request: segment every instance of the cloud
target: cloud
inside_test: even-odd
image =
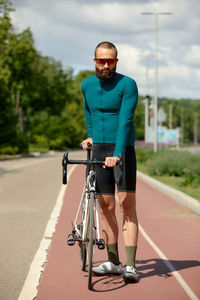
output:
[[[79,0],[45,0],[41,1],[21,0],[14,0],[12,5],[16,8],[16,12],[11,14],[14,23],[19,32],[29,26],[33,32],[37,48],[44,55],[52,56],[67,66],[72,66],[77,73],[80,69],[93,69],[93,54],[95,46],[101,41],[108,40],[116,44],[119,51],[119,59],[118,71],[136,78],[141,94],[146,94],[146,54],[149,53],[149,80],[150,92],[153,93],[154,73],[155,31],[155,16],[143,16],[141,12],[173,12],[170,16],[158,16],[159,33],[158,37],[159,59],[159,95],[164,96],[200,98],[199,87],[199,74],[198,70],[200,47],[200,37],[199,33],[200,23],[200,0],[161,0],[157,1],[149,0],[102,1],[92,0],[83,1]],[[166,88],[166,83],[171,86],[170,90]],[[170,91],[174,92],[173,96]]]
[[[187,64],[196,68],[196,67],[200,67],[200,45],[191,45],[193,46],[189,47],[187,52],[185,56],[185,61]]]

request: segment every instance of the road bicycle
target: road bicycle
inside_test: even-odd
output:
[[[83,271],[88,270],[88,289],[92,290],[92,269],[94,248],[96,245],[99,250],[103,250],[105,247],[105,242],[103,238],[101,238],[100,233],[99,217],[98,208],[98,202],[96,194],[96,177],[95,166],[100,165],[104,165],[106,161],[91,160],[91,151],[89,148],[87,151],[87,160],[68,160],[68,153],[64,153],[62,162],[63,170],[63,184],[67,184],[67,164],[82,164],[87,166],[86,171],[86,182],[74,221],[72,224],[72,232],[68,235],[67,239],[67,243],[69,246],[73,246],[77,243],[79,244],[80,250],[81,268]],[[119,185],[122,181],[122,177],[123,163],[121,158],[119,165],[118,177]]]

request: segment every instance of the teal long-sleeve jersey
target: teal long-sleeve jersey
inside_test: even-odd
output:
[[[138,99],[138,92],[136,82],[131,78],[121,74],[117,73],[110,79],[106,80],[101,80],[94,75],[84,80],[81,85],[82,92],[84,96],[84,109],[87,128],[88,138],[93,138],[93,143],[111,143],[115,144],[115,148],[113,156],[118,156],[124,153],[126,145],[134,145],[135,139],[135,134],[133,122],[133,118]]]

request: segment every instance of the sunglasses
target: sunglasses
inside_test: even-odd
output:
[[[106,59],[101,58],[103,59],[99,58],[100,59],[96,58],[93,60],[99,65],[104,66],[107,62],[108,66],[111,66],[115,64],[118,60],[119,59],[108,59],[104,58]]]

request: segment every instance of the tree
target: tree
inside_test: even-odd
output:
[[[138,103],[135,111],[134,118],[135,135],[137,140],[143,140],[144,138],[144,127],[145,122],[144,118],[145,114],[145,108],[144,106],[142,97],[139,96],[138,101]]]
[[[1,148],[4,147],[12,146],[16,145],[17,139],[17,127],[16,129],[17,119],[15,115],[14,116],[13,105],[10,96],[8,84],[11,76],[11,73],[8,66],[6,62],[7,58],[7,51],[9,42],[13,29],[9,16],[9,12],[13,10],[11,7],[10,1],[4,0],[0,0],[0,129],[1,127],[0,136],[0,142]],[[15,150],[20,152],[20,146]]]

